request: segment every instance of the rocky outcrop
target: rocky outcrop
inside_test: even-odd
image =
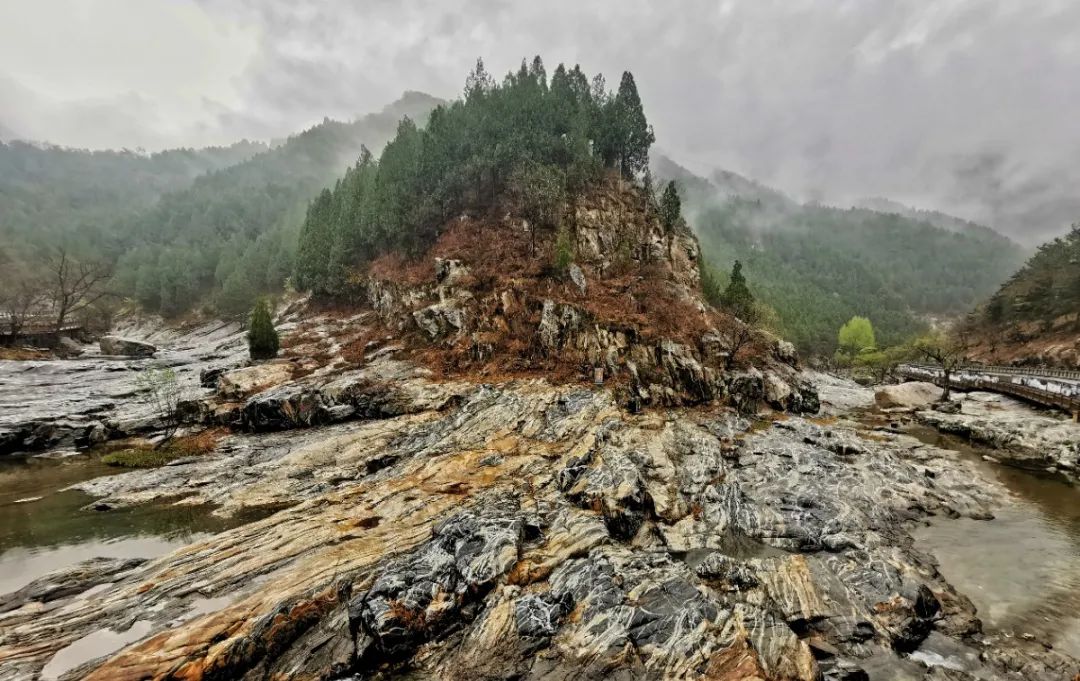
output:
[[[1040,410],[1007,397],[990,393],[972,392],[957,395],[958,411],[950,412],[927,408],[916,412],[916,419],[943,432],[970,439],[996,448],[995,456],[1001,460],[1023,467],[1059,472],[1075,481],[1080,480],[1080,426],[1065,415],[1046,410]]]
[[[700,298],[699,243],[684,225],[665,230],[658,215],[632,186],[612,180],[574,202],[572,221],[573,261],[560,276],[546,264],[549,234],[538,235],[527,223],[509,211],[497,226],[463,215],[446,225],[441,240],[429,253],[432,277],[390,266],[372,267],[362,285],[362,297],[389,330],[418,352],[433,348],[424,360],[448,368],[451,375],[524,373],[568,380],[600,381],[617,387],[622,403],[633,410],[648,406],[681,406],[732,400],[748,412],[765,406],[808,413],[818,409],[813,389],[798,377],[795,347],[760,330],[742,334],[743,324],[706,306]],[[758,390],[740,374],[752,367],[760,373]]]
[[[137,357],[151,357],[157,352],[157,348],[152,344],[147,342],[115,336],[104,336],[99,341],[99,346],[102,353],[107,355]]]
[[[879,408],[897,408],[914,409],[928,406],[941,398],[942,389],[932,383],[913,381],[892,385],[886,385],[878,388],[875,393],[875,402]]]
[[[246,401],[241,410],[241,425],[251,431],[279,430],[327,424],[352,418],[385,418],[428,410],[440,410],[459,397],[468,388],[462,383],[432,383],[424,379],[427,373],[412,365],[383,357],[364,368],[328,376],[316,376],[283,384],[255,395]]]
[[[87,352],[78,357],[62,361],[0,362],[0,454],[83,448],[111,438],[121,438],[158,427],[155,415],[145,402],[134,398],[139,388],[135,378],[149,365],[140,359]],[[116,331],[118,336],[143,338],[159,347],[154,364],[167,366],[174,371],[179,389],[186,400],[198,400],[203,396],[198,382],[200,370],[210,367],[238,366],[246,360],[247,350],[243,332],[238,325],[214,322],[179,331],[165,328],[158,322],[136,326],[126,325]]]
[[[830,374],[814,371],[804,371],[801,376],[816,388],[820,398],[821,411],[825,414],[832,415],[840,414],[856,410],[865,410],[873,407],[875,403],[874,391],[849,380],[842,379]]]
[[[219,395],[228,400],[240,399],[290,380],[295,370],[294,364],[286,361],[272,361],[222,372],[216,376],[216,388]],[[200,375],[200,382],[204,382],[204,377]]]
[[[1007,493],[946,452],[887,432],[869,440],[844,423],[825,427],[794,416],[757,429],[729,410],[657,410],[637,417],[621,410],[609,391],[553,386],[534,380],[495,385],[463,385],[454,399],[441,404],[413,402],[405,414],[264,435],[232,435],[212,454],[165,467],[90,481],[79,488],[117,500],[179,499],[181,504],[215,502],[225,514],[268,505],[291,504],[268,518],[235,528],[148,563],[107,570],[85,567],[86,587],[72,589],[76,573],[49,578],[63,589],[29,588],[0,619],[0,677],[28,680],[59,650],[102,628],[126,629],[138,617],[143,638],[72,671],[73,678],[319,678],[391,676],[403,671],[426,678],[652,679],[656,678],[775,679],[866,678],[867,669],[915,666],[917,678],[941,678],[902,657],[934,633],[954,640],[979,631],[972,606],[940,577],[931,561],[912,549],[906,528],[931,513],[984,518]],[[1025,641],[975,637],[964,643],[987,653],[972,673],[975,678],[1007,678],[1011,666],[1035,680],[1063,678],[1073,662]],[[415,374],[397,381],[420,398],[436,387]],[[397,365],[389,357],[372,365],[389,377]],[[90,590],[107,578],[111,588]]]

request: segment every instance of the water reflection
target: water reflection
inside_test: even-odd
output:
[[[974,602],[987,630],[996,630],[1016,635],[1033,634],[1037,639],[1050,642],[1072,656],[1080,656],[1080,490],[1059,479],[984,461],[981,456],[994,453],[957,439],[939,435],[935,431],[920,429],[913,433],[922,440],[957,452],[976,463],[984,476],[1002,482],[1012,494],[1013,503],[996,512],[994,521],[936,519],[931,525],[914,532],[919,546],[937,557],[945,578]]]
[[[93,499],[79,491],[59,491],[69,485],[103,475],[116,474],[117,469],[106,466],[93,456],[82,455],[59,460],[0,458],[0,594],[17,589],[48,572],[64,568],[92,557],[156,557],[197,540],[203,536],[239,525],[266,513],[253,513],[243,517],[224,519],[212,515],[210,507],[151,505],[101,512],[81,510]]]

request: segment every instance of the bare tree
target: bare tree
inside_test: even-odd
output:
[[[943,381],[941,401],[948,401],[951,396],[951,376],[956,369],[967,361],[970,344],[966,333],[959,333],[948,335],[939,331],[928,334],[917,339],[914,343],[913,347],[916,352],[927,360],[934,362],[941,368]]]
[[[45,290],[42,282],[23,271],[16,270],[12,268],[6,268],[0,278],[6,282],[0,289],[0,309],[5,319],[8,333],[14,338],[22,332],[26,324],[38,308],[46,299]]]
[[[50,265],[52,280],[52,300],[56,316],[55,326],[57,331],[61,331],[69,315],[96,302],[108,293],[105,286],[111,275],[109,268],[102,263],[80,262],[70,257],[65,248],[60,247],[51,260]]]
[[[734,369],[739,352],[750,344],[754,338],[754,328],[745,323],[733,322],[723,334],[725,338],[728,348],[728,354],[725,365],[726,370]]]
[[[183,398],[183,391],[179,384],[174,370],[167,367],[150,367],[137,374],[135,381],[140,398],[152,411],[164,428],[163,439],[156,447],[160,447],[172,440],[180,424],[179,403]]]

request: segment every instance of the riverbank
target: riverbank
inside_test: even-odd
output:
[[[58,572],[23,574],[0,606],[0,674],[6,678],[140,678],[148,676],[333,678],[348,673],[416,674],[449,679],[532,674],[555,679],[588,676],[833,679],[933,678],[956,659],[976,678],[1068,679],[1080,669],[1075,660],[1035,638],[1007,637],[1004,629],[983,632],[975,605],[938,570],[938,562],[916,538],[926,525],[948,517],[985,525],[1011,505],[1010,489],[978,468],[984,464],[897,431],[887,420],[875,428],[856,418],[872,405],[872,392],[846,381],[811,373],[824,413],[802,417],[766,409],[756,416],[716,407],[625,410],[612,390],[526,379],[488,383],[440,380],[392,343],[367,343],[361,361],[346,364],[342,350],[372,336],[362,315],[299,319],[285,335],[283,363],[219,375],[190,402],[199,420],[226,419],[249,427],[221,438],[210,453],[120,475],[97,475],[93,459],[82,460],[87,475],[0,511],[23,514],[32,534],[58,533],[56,517],[103,528],[181,518],[187,535],[160,528],[65,544],[70,552],[124,542],[157,542],[139,555],[106,550],[101,560],[72,564],[52,553]],[[224,329],[156,341],[166,357],[192,358],[176,367],[189,383],[206,367],[241,366],[236,332]],[[737,384],[750,395],[776,380],[748,372]],[[79,380],[115,372],[98,363]],[[125,414],[132,397],[124,396],[110,413]],[[315,355],[327,359],[320,367],[298,364]]]
[[[1060,475],[1075,483],[1080,481],[1080,425],[1068,416],[1051,410],[1034,408],[1011,398],[991,393],[974,391],[954,395],[961,410],[952,414],[930,409],[917,410],[915,417],[919,422],[943,432],[965,438],[992,448],[991,456],[1007,464]]]
[[[30,678],[40,669],[88,678],[182,675],[330,677],[353,670],[393,672],[403,662],[435,678],[473,678],[487,674],[542,673],[552,679],[624,669],[632,676],[700,676],[719,678],[850,678],[861,669],[875,680],[901,668],[914,679],[930,675],[943,641],[977,652],[971,673],[994,679],[1016,672],[1035,679],[1063,679],[1078,671],[1075,661],[1034,641],[982,635],[974,605],[948,582],[910,536],[928,518],[958,517],[984,523],[1008,502],[1008,490],[980,477],[976,464],[902,434],[870,431],[845,415],[865,397],[846,382],[818,387],[831,415],[755,420],[717,409],[670,409],[628,415],[607,391],[528,380],[499,384],[439,383],[383,354],[365,365],[365,379],[350,384],[394,406],[363,419],[316,428],[228,436],[206,457],[79,483],[107,508],[134,508],[169,495],[178,509],[212,503],[223,516],[287,501],[293,504],[267,518],[214,534],[148,562],[107,561],[49,576],[9,598],[0,623],[0,670],[6,678]],[[389,403],[380,376],[398,387]],[[61,594],[41,589],[53,582],[68,585]]]

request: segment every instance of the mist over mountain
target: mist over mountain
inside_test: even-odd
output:
[[[855,315],[871,318],[883,346],[899,343],[925,327],[930,317],[958,318],[988,297],[1023,261],[1025,251],[1015,242],[987,227],[938,212],[919,211],[885,199],[870,203],[878,210],[862,207],[845,208],[816,203],[800,203],[779,191],[733,172],[717,170],[706,180],[663,155],[656,155],[651,166],[656,178],[676,180],[684,197],[684,213],[701,240],[703,255],[721,277],[738,259],[753,291],[778,312],[780,331],[807,353],[829,354],[835,346],[838,327]]]
[[[325,116],[341,120],[376,109],[409,86],[448,99],[460,93],[460,77],[480,54],[496,74],[516,67],[523,54],[559,55],[561,61],[593,64],[610,79],[630,67],[638,78],[660,145],[700,174],[719,166],[762,181],[800,200],[848,206],[864,197],[881,196],[990,226],[1030,246],[1064,233],[1080,213],[1080,170],[1074,162],[1080,141],[1073,114],[1080,104],[1074,30],[1080,23],[1080,4],[1067,2],[1009,3],[962,0],[935,6],[874,0],[851,4],[686,1],[676,13],[645,2],[553,2],[540,5],[464,0],[420,6],[385,3],[330,6],[325,0],[220,2],[213,0],[105,4],[92,12],[64,10],[65,2],[43,3],[9,3],[0,9],[0,120],[26,137],[79,147],[156,149],[227,144],[238,139],[274,139],[314,125]]]
[[[129,151],[88,151],[21,142],[0,145],[0,212],[6,216],[0,230],[6,248],[0,251],[0,260],[37,262],[62,245],[80,259],[115,263],[114,292],[135,299],[146,309],[173,315],[212,299],[224,315],[247,311],[258,294],[279,290],[291,271],[296,238],[308,202],[358,159],[365,147],[376,153],[393,135],[405,116],[421,124],[441,100],[412,90],[377,112],[345,123],[327,118],[321,123],[270,145],[243,141],[227,148],[183,149],[148,154]]]

